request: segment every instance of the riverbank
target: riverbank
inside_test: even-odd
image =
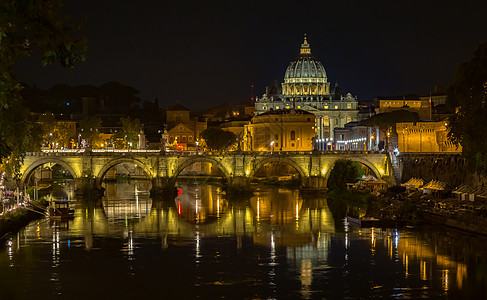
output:
[[[2,240],[10,233],[17,231],[28,224],[32,221],[43,217],[44,216],[40,213],[32,210],[25,207],[20,207],[12,211],[6,213],[0,216],[0,240]],[[39,209],[44,210],[47,208],[47,201],[41,200],[35,202],[35,206]]]
[[[395,186],[375,195],[358,190],[348,191],[353,197],[345,193],[347,208],[347,215],[358,218],[367,217],[376,218],[382,220],[396,220],[400,223],[410,225],[426,224],[443,226],[465,232],[487,236],[487,220],[483,210],[476,209],[470,201],[457,201],[451,198],[444,199],[435,197],[430,194],[425,194],[418,192],[408,192],[400,187]],[[445,205],[445,203],[450,203],[450,205]]]

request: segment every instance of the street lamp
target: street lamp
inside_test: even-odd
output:
[[[274,151],[274,141],[271,141],[270,145],[271,147],[271,152]]]

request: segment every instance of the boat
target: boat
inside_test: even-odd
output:
[[[347,220],[350,224],[360,228],[393,228],[405,226],[408,222],[405,220],[382,219],[380,219],[370,217],[354,218],[356,217],[347,216]]]
[[[74,210],[69,207],[72,201],[66,200],[51,200],[49,206],[48,210],[50,219],[55,220],[59,220],[70,219],[74,217]]]
[[[357,218],[349,216],[347,216],[347,221],[351,224],[361,228],[380,227],[381,227],[382,223],[380,219],[372,218],[374,217],[367,217]]]

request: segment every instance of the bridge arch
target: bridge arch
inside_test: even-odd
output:
[[[151,179],[155,177],[152,171],[145,163],[138,159],[134,158],[126,157],[122,157],[124,158],[116,158],[111,160],[103,165],[103,166],[100,170],[95,176],[98,184],[100,184],[103,177],[109,169],[119,164],[124,163],[132,163],[138,165],[136,166],[140,166],[150,179]]]
[[[221,162],[214,158],[210,157],[203,157],[197,156],[199,157],[194,157],[186,159],[180,162],[177,166],[175,170],[172,175],[173,178],[177,178],[182,171],[187,167],[192,164],[198,162],[203,162],[210,163],[218,167],[223,173],[226,179],[230,177],[230,173],[228,170]]]
[[[342,159],[348,159],[354,162],[360,163],[361,164],[369,168],[372,172],[374,177],[378,178],[382,177],[384,173],[384,169],[382,169],[382,173],[377,167],[375,164],[364,158],[358,157],[348,157]],[[327,171],[325,175],[326,181],[328,181],[330,175],[332,170],[333,170],[334,166],[336,159],[333,163],[332,167],[328,170]],[[381,166],[381,168],[385,168],[385,166]]]
[[[292,166],[299,174],[301,178],[302,179],[303,179],[308,175],[297,162],[291,158],[283,157],[267,157],[262,159],[255,162],[253,167],[250,171],[249,175],[249,179],[254,177],[257,170],[258,170],[266,164],[269,163],[275,162],[286,163]]]
[[[72,165],[65,161],[61,159],[53,157],[46,157],[39,159],[35,160],[32,164],[28,165],[22,175],[21,181],[20,183],[23,187],[27,180],[34,170],[40,166],[48,163],[57,164],[61,166],[70,172],[71,176],[73,176],[73,180],[81,177],[81,170],[77,169],[78,168],[75,169]]]

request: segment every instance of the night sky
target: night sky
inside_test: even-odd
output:
[[[312,53],[324,64],[330,83],[338,82],[342,88],[365,101],[380,95],[400,95],[408,93],[428,94],[436,84],[445,87],[451,82],[458,64],[470,58],[477,45],[487,40],[487,1],[295,1],[261,2],[245,1],[77,1],[66,1],[66,11],[74,21],[86,17],[86,24],[77,34],[87,37],[89,49],[86,62],[79,63],[74,70],[63,70],[57,65],[42,68],[34,57],[19,64],[18,75],[20,80],[44,89],[58,83],[77,85],[91,84],[98,86],[108,81],[117,81],[138,89],[142,100],[160,99],[162,108],[178,102],[194,110],[217,105],[225,102],[234,103],[245,101],[250,98],[250,85],[254,84],[255,95],[263,95],[266,86],[274,79],[281,83],[288,64],[297,54],[306,32]]]

